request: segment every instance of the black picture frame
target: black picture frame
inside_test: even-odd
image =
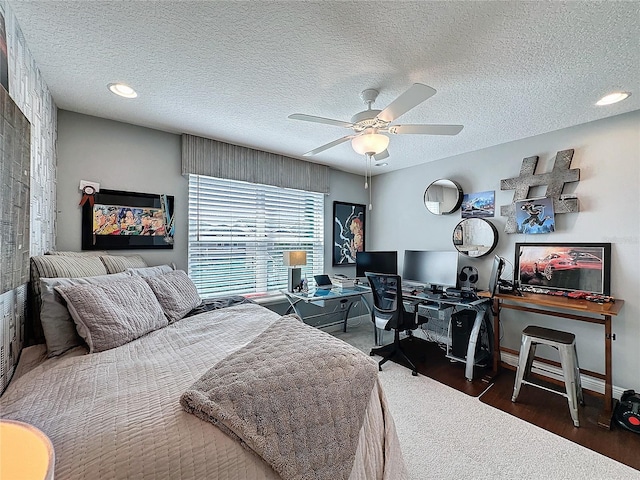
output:
[[[136,249],[173,249],[173,227],[174,197],[169,195],[132,192],[102,189],[94,195],[93,205],[88,200],[83,204],[82,213],[82,250],[113,250]],[[105,219],[100,218],[101,212]],[[151,217],[151,224],[148,218]]]
[[[539,288],[561,292],[584,291],[599,294],[610,295],[610,287],[611,243],[516,243],[515,248],[514,277],[522,291],[535,291]]]
[[[338,201],[333,201],[333,245],[332,266],[340,266],[355,265],[357,252],[365,251],[366,243],[366,206],[362,204],[358,204]]]
[[[464,234],[463,227],[461,223],[458,223],[454,229],[452,237],[453,243],[454,246],[459,245],[463,245]]]

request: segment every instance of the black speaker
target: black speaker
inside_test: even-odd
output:
[[[461,310],[451,315],[451,351],[452,355],[459,358],[466,359],[467,352],[470,336],[475,320],[476,312],[471,310]],[[476,345],[476,356],[480,349],[480,341]]]
[[[459,274],[458,278],[460,282],[460,288],[464,288],[471,289],[475,288],[475,286],[478,280],[478,272],[476,268],[472,266],[464,266],[461,270]]]

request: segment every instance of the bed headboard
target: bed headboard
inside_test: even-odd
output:
[[[31,257],[30,264],[29,299],[28,305],[29,309],[25,324],[25,346],[32,345],[45,342],[40,316],[41,297],[40,293],[40,278],[65,277],[69,278],[94,276],[118,273],[130,268],[143,267],[148,265],[139,255],[123,256],[116,256],[110,255],[105,251],[92,251],[90,252],[53,252],[43,255]]]

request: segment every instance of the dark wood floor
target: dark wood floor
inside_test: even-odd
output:
[[[445,353],[436,343],[427,341],[416,337],[409,337],[401,339],[401,344],[406,354],[414,363],[419,373],[471,396],[479,396],[491,383],[486,377],[490,370],[477,367],[474,372],[474,378],[472,382],[467,381],[464,375],[465,369],[465,364],[458,362],[453,362],[446,358]],[[402,365],[401,360],[393,359]]]
[[[602,398],[585,394],[585,406],[579,409],[580,428],[574,427],[569,412],[567,401],[564,397],[526,385],[522,387],[517,404],[511,401],[515,372],[504,368],[495,379],[489,369],[476,368],[473,382],[468,382],[464,377],[464,364],[450,361],[436,344],[415,337],[403,339],[401,343],[407,355],[415,364],[419,373],[472,396],[480,396],[480,401],[604,455],[640,471],[640,435],[626,430],[612,422],[612,430],[605,430],[596,424],[602,405]]]

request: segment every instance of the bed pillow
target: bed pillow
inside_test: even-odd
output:
[[[145,260],[141,256],[137,255],[125,256],[104,255],[99,257],[103,263],[107,271],[107,273],[112,274],[123,272],[128,268],[135,268],[146,267],[148,266]]]
[[[76,325],[78,333],[85,341],[91,353],[107,350],[127,343],[150,332],[166,326],[168,322],[152,290],[141,277],[132,277],[119,281],[93,285],[76,285],[55,287],[56,291],[66,300],[69,311]]]
[[[149,285],[153,291],[170,323],[174,322],[181,319],[193,309],[199,306],[202,302],[195,286],[191,280],[185,272],[181,270],[178,270],[152,277],[145,277],[144,279]]]
[[[128,274],[144,277],[150,277],[160,275],[171,272],[176,269],[170,265],[161,265],[157,266],[134,268],[127,268],[126,271]]]
[[[124,272],[119,274],[77,278],[41,278],[41,304],[40,317],[47,347],[47,356],[51,357],[59,355],[76,346],[83,345],[83,340],[77,333],[75,324],[69,313],[65,300],[55,291],[55,287],[60,286],[98,284],[130,278],[130,274]]]

